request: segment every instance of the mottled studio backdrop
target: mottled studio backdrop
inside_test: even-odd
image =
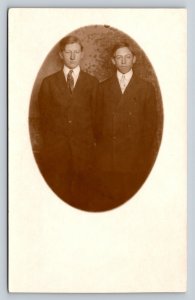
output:
[[[117,42],[126,40],[131,46],[134,51],[137,58],[136,62],[134,65],[134,72],[142,78],[152,82],[156,91],[158,103],[158,130],[156,140],[156,145],[153,152],[157,152],[161,141],[163,120],[163,109],[160,91],[157,79],[155,73],[151,64],[144,52],[134,40],[124,33],[114,28],[107,25],[94,25],[80,28],[70,33],[71,34],[77,36],[82,42],[84,49],[84,57],[81,63],[81,68],[85,71],[94,76],[101,82],[111,76],[115,69],[111,61],[111,49]],[[63,67],[62,61],[59,56],[59,41],[56,41],[56,44],[47,56],[40,69],[38,72],[36,80],[32,89],[32,93],[30,102],[29,117],[29,121],[30,133],[33,151],[36,157],[38,156],[41,145],[41,139],[39,133],[39,112],[38,108],[37,97],[41,82],[43,78],[57,71]]]

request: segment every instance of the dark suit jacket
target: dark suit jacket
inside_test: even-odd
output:
[[[156,98],[154,89],[151,83],[145,81],[133,75],[123,95],[116,75],[115,75],[100,84],[97,99],[96,124],[96,131],[97,145],[96,158],[97,168],[102,171],[111,172],[134,172],[149,168],[152,162],[152,158],[151,155],[157,127],[157,117]]]
[[[72,168],[77,172],[84,171],[89,168],[92,163],[93,158],[94,146],[93,119],[95,98],[98,82],[94,77],[82,71],[81,70],[72,95],[69,91],[66,82],[63,71],[62,70],[45,78],[42,83],[39,93],[40,121],[41,133],[43,142],[42,151],[42,160],[45,164],[58,170],[68,170]]]

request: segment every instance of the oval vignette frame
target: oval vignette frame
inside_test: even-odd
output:
[[[42,80],[46,77],[62,69],[63,65],[59,55],[59,41],[51,50],[44,61],[37,75],[33,88],[30,102],[29,113],[29,129],[33,153],[39,169],[48,185],[58,197],[75,208],[90,212],[98,212],[110,210],[118,207],[132,198],[140,189],[148,177],[153,167],[158,154],[161,142],[163,129],[163,107],[160,89],[156,75],[152,66],[147,56],[137,43],[130,37],[126,34],[108,25],[91,25],[89,26],[82,27],[70,33],[80,39],[84,48],[84,56],[80,65],[82,70],[97,78],[101,82],[102,82],[111,76],[116,71],[111,61],[110,52],[113,46],[118,42],[125,40],[129,43],[136,55],[136,62],[133,68],[133,72],[139,77],[144,80],[151,82],[154,87],[156,95],[156,108],[157,126],[154,139],[150,149],[148,160],[148,168],[146,173],[142,178],[138,178],[139,184],[137,184],[135,189],[127,199],[118,199],[114,197],[108,200],[103,196],[101,200],[99,195],[95,195],[97,190],[93,188],[94,194],[94,198],[91,205],[86,206],[81,198],[72,204],[67,197],[62,197],[54,187],[50,183],[46,174],[42,169],[41,153],[42,149],[42,137],[40,131],[40,115],[39,110],[38,95]],[[107,203],[100,205],[99,202]],[[91,192],[91,197],[93,197]]]

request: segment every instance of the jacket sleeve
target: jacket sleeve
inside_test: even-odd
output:
[[[97,142],[101,137],[102,135],[103,117],[104,105],[104,94],[103,85],[100,83],[98,86],[96,97],[96,99],[95,104],[96,102],[94,117],[94,125],[95,131],[94,129],[95,134],[95,138]]]
[[[41,84],[38,96],[38,100],[40,117],[40,132],[42,141],[42,145],[45,146],[45,144],[49,141],[49,137],[51,131],[52,133],[51,122],[51,110],[50,105],[51,101],[50,100],[51,96],[49,86],[47,79],[44,79]]]
[[[98,84],[99,84],[97,79],[94,78],[93,86],[91,94],[91,108],[92,120],[92,124],[94,136],[95,138],[96,122],[96,116],[97,100]]]
[[[155,142],[157,138],[157,129],[158,124],[157,115],[157,102],[155,90],[152,84],[148,84],[146,91],[145,90],[146,94],[144,105],[143,116],[143,122],[142,133],[141,137],[142,145],[140,145],[140,155],[139,164],[141,164],[143,169],[147,173],[151,168],[153,164],[154,160],[156,156],[156,151]]]

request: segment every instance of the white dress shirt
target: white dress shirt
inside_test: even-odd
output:
[[[64,65],[63,71],[65,76],[66,81],[67,81],[67,77],[70,70],[74,71],[72,73],[72,74],[74,81],[74,88],[75,86],[79,76],[80,70],[80,66],[77,66],[77,67],[73,69],[69,69],[68,67]]]
[[[133,75],[133,70],[131,69],[130,71],[124,74],[117,70],[117,76],[119,83],[122,93],[124,93],[125,90],[131,79]]]

